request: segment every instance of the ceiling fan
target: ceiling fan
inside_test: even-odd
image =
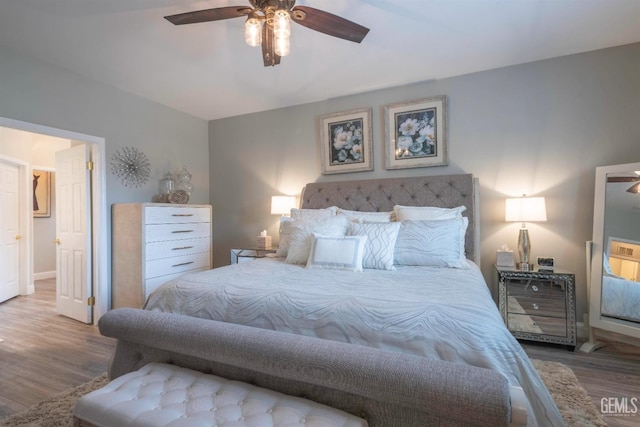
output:
[[[640,176],[636,175],[637,176],[611,176],[607,177],[607,183],[618,183],[633,182],[637,182],[626,190],[626,191],[631,193],[636,194],[640,193]]]
[[[290,20],[310,29],[353,42],[360,43],[368,33],[369,29],[346,19],[318,9],[306,6],[295,6],[295,0],[249,0],[250,6],[232,6],[215,8],[167,16],[164,18],[176,25],[215,21],[246,16],[245,29],[245,39],[248,44],[254,46],[262,46],[264,66],[274,66],[279,64],[282,56],[286,56],[289,52]]]

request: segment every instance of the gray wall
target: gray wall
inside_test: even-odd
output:
[[[549,222],[529,225],[533,259],[539,255],[555,257],[557,266],[576,273],[579,314],[587,311],[585,245],[592,233],[595,166],[640,161],[640,128],[637,124],[640,113],[640,44],[626,46],[372,92],[311,104],[212,121],[209,125],[211,180],[211,200],[214,207],[214,256],[216,267],[229,262],[229,248],[253,245],[260,230],[266,228],[277,242],[277,218],[269,214],[270,196],[277,194],[298,194],[306,182],[443,174],[465,172],[474,174],[480,179],[482,258],[482,270],[492,290],[496,288],[494,271],[495,251],[504,243],[516,248],[518,224],[504,222],[504,198],[524,194],[545,196]],[[449,166],[385,171],[383,148],[385,137],[383,110],[385,104],[407,101],[437,95],[447,95]],[[373,108],[374,172],[321,176],[316,121],[319,115],[369,106]]]
[[[79,75],[21,55],[0,47],[0,117],[7,118],[100,137],[106,139],[106,154],[108,161],[117,150],[123,147],[134,147],[145,153],[151,163],[152,175],[148,183],[140,188],[126,188],[111,173],[107,172],[107,204],[129,202],[149,202],[159,189],[159,181],[167,171],[178,172],[184,164],[193,175],[192,182],[195,187],[191,201],[195,203],[209,203],[209,188],[208,129],[206,121],[124,92],[116,88],[86,79]],[[110,234],[110,211],[107,218],[107,225]]]

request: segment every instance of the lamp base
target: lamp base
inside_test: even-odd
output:
[[[533,264],[525,263],[518,263],[517,266],[518,269],[522,271],[531,271],[534,269],[534,265]]]

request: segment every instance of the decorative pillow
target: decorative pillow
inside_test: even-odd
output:
[[[307,263],[307,268],[324,269],[333,269],[363,272],[363,259],[366,236],[352,236],[330,237],[313,233],[313,239]]]
[[[289,246],[286,258],[286,263],[299,264],[306,264],[313,240],[313,233],[317,233],[324,236],[333,237],[337,237],[344,236],[348,228],[348,220],[344,217],[334,217],[321,220],[293,220],[282,224],[291,227],[289,241]]]
[[[394,250],[401,225],[399,222],[389,222],[387,223],[352,223],[349,233],[351,235],[363,235],[368,237],[365,245],[363,263],[363,268],[369,269],[394,270]]]
[[[278,247],[276,251],[276,256],[281,257],[286,257],[287,255],[290,243],[291,235],[293,229],[290,222],[295,221],[290,218],[282,216],[280,219],[279,236],[279,242]]]
[[[350,221],[357,222],[375,222],[379,223],[390,222],[393,220],[393,212],[367,212],[347,210],[339,208],[336,208],[336,214],[346,216]]]
[[[405,206],[397,205],[393,207],[396,218],[396,221],[413,220],[442,220],[462,217],[462,213],[466,210],[466,206],[461,206],[454,208],[424,207]]]
[[[423,221],[402,221],[395,249],[395,265],[418,265],[439,267],[468,268],[464,251],[465,235],[469,220],[465,217],[452,219]]]
[[[317,209],[305,209],[291,208],[291,219],[310,219],[314,220],[325,219],[330,217],[335,216],[335,208]]]

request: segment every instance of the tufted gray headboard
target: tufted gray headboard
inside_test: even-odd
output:
[[[462,214],[469,218],[469,225],[466,233],[465,248],[466,256],[480,266],[479,233],[478,180],[470,174],[457,174],[455,175],[446,175],[349,181],[310,183],[304,187],[301,197],[301,208],[310,208],[314,209],[335,206],[345,209],[359,211],[392,211],[394,205],[417,206],[432,206],[449,208],[464,205],[467,209]]]

